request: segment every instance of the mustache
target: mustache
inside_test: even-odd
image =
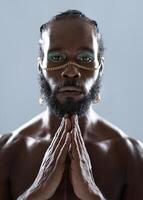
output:
[[[65,80],[56,87],[55,89],[58,93],[58,89],[59,90],[64,87],[70,87],[68,86],[72,87],[75,87],[79,89],[84,91],[85,90],[81,84],[78,80],[71,80],[73,79],[69,80],[71,79],[67,80],[69,79]]]
[[[58,93],[60,89],[62,89],[64,87],[75,87],[83,91],[83,93],[86,93],[85,89],[82,84],[81,81],[82,80],[72,79],[66,79],[62,81],[59,81],[55,86],[54,90],[54,94]],[[40,86],[40,90],[41,94],[44,93],[48,96],[50,96],[52,92],[52,91],[49,84],[48,80],[46,80],[46,78],[44,76],[42,71],[40,70],[39,74],[38,79]]]

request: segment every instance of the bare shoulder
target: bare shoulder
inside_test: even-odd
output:
[[[127,135],[120,129],[104,119],[99,117],[95,124],[94,125],[94,130],[91,134],[92,136],[88,146],[90,151],[91,147],[92,149],[93,150],[88,152],[94,152],[92,161],[96,160],[95,164],[101,162],[101,164],[99,164],[99,173],[102,168],[102,166],[106,166],[104,170],[108,174],[115,174],[115,177],[119,175],[119,176],[118,180],[122,179],[122,180],[124,184],[123,194],[122,192],[123,198],[121,199],[143,199],[143,147],[143,143],[140,141]]]
[[[140,141],[136,139],[129,136],[120,129],[114,125],[102,118],[99,118],[99,119],[96,124],[95,129],[97,133],[98,137],[97,142],[99,138],[99,143],[107,143],[110,148],[114,152],[122,155],[128,163],[129,164],[130,162],[130,164],[134,162],[136,164],[138,161],[138,164],[142,165],[141,167],[143,168],[143,143]]]
[[[8,133],[6,134],[1,134],[0,137],[0,149],[3,147],[12,135],[12,133]]]
[[[20,155],[23,150],[23,149],[27,152],[32,152],[28,150],[32,150],[38,146],[41,140],[39,139],[42,138],[43,131],[42,124],[42,119],[41,115],[39,115],[35,117],[34,118],[10,133],[1,135],[0,134],[0,177],[2,177],[1,175],[6,176],[9,174],[11,167],[16,159],[18,155]],[[5,170],[5,174],[4,172]]]
[[[0,135],[0,152],[1,154],[5,152],[12,154],[15,148],[17,151],[21,146],[23,144],[30,141],[31,143],[31,144],[37,141],[39,137],[40,138],[41,138],[44,131],[43,130],[43,113],[40,113],[40,114],[36,116],[21,126],[15,130],[14,129],[11,133]]]
[[[10,199],[10,190],[9,185],[11,178],[11,172],[13,168],[14,170],[15,163],[18,162],[18,159],[23,156],[24,157],[28,156],[31,152],[36,152],[37,154],[37,151],[35,151],[35,146],[37,150],[38,145],[37,141],[41,141],[37,139],[42,135],[42,117],[38,116],[34,117],[34,118],[10,133],[6,134],[0,135],[0,199]]]
[[[17,156],[15,156],[18,149],[17,146],[18,148],[17,141],[18,143],[18,138],[14,139],[12,138],[14,137],[13,133],[9,133],[9,134],[0,135],[0,199],[10,199],[10,191],[9,184],[11,169],[14,161],[16,157]]]
[[[124,199],[143,199],[143,149],[143,143],[140,141],[134,138],[130,137],[122,131],[109,123],[110,124],[106,123],[104,125],[109,132],[109,129],[112,133],[110,138],[105,141],[111,141],[107,144],[110,144],[109,150],[110,154],[108,154],[111,160],[114,160],[114,167],[115,165],[115,161],[121,166],[124,171],[125,177],[125,187],[123,197],[124,195]]]

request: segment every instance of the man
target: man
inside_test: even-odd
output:
[[[50,21],[41,27],[40,49],[40,53],[38,61],[39,71],[39,77],[41,89],[41,102],[45,102],[48,105],[46,111],[40,114],[30,121],[12,133],[2,136],[0,141],[0,200],[44,200],[48,199],[55,200],[75,200],[79,199],[86,200],[139,200],[143,199],[143,146],[140,142],[130,138],[117,128],[113,126],[95,113],[92,107],[93,103],[97,103],[100,99],[100,84],[103,71],[104,58],[103,57],[104,49],[101,35],[96,22],[88,18],[80,12],[75,10],[70,10],[56,16]]]

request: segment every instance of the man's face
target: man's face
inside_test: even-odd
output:
[[[98,58],[98,45],[97,40],[94,29],[92,25],[80,19],[66,18],[68,19],[63,19],[50,24],[47,30],[43,32],[41,41],[44,55],[42,62],[41,60],[40,80],[41,92],[45,100],[51,111],[60,117],[64,116],[66,114],[75,114],[81,115],[85,113],[88,109],[92,101],[94,101],[96,96],[99,91],[100,87],[100,78],[99,70],[100,70]],[[59,66],[67,64],[65,63],[69,63],[66,67],[57,69],[58,65]],[[50,71],[41,68],[51,68],[54,70]],[[86,68],[78,68],[76,64],[78,64]],[[87,70],[89,69],[93,69],[98,68],[95,70]]]

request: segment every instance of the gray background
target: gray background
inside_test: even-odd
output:
[[[99,105],[95,106],[95,110],[101,115],[111,122],[119,127],[129,135],[142,141],[143,141],[143,121],[142,117],[143,95],[142,91],[143,87],[143,82],[142,78],[143,74],[143,25],[142,20],[143,16],[142,11],[143,5],[142,0],[97,0],[74,0],[70,1],[66,0],[43,0],[39,1],[31,0],[1,0],[0,3],[0,64],[0,133],[6,133],[17,128],[40,112],[45,109],[38,104],[39,92],[39,88],[37,78],[37,63],[38,49],[39,29],[40,25],[48,20],[52,16],[67,9],[79,9],[89,16],[97,20],[105,42],[106,51],[105,54],[105,68],[102,92],[102,101]]]

